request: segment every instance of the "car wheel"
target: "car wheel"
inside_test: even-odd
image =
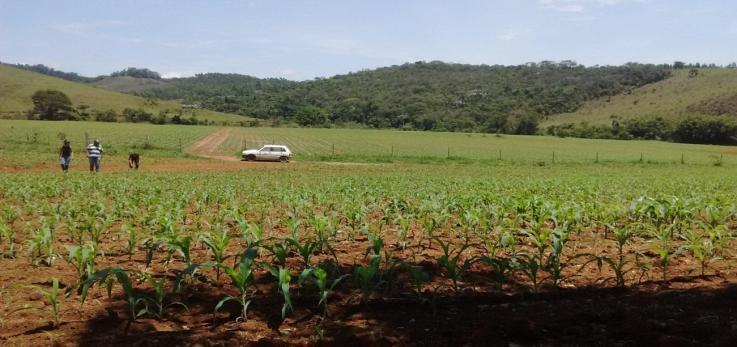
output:
[[[284,163],[289,162],[289,157],[285,156],[283,156],[279,158],[279,161]]]
[[[250,154],[246,156],[246,160],[249,161],[254,161],[256,159],[255,155],[251,154]]]

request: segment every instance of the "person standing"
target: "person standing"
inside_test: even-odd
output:
[[[72,156],[72,151],[69,140],[64,140],[62,145],[59,151],[60,159],[59,159],[61,167],[64,173],[67,173],[71,162]]]
[[[90,172],[100,172],[100,164],[103,151],[101,144],[99,139],[97,139],[92,143],[87,146],[87,155],[89,160],[90,168]]]

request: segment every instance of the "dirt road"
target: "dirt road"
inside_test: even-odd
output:
[[[186,148],[185,151],[191,154],[206,158],[222,160],[224,161],[237,162],[241,160],[239,158],[231,155],[226,155],[216,152],[217,148],[227,139],[230,133],[230,128],[223,128],[214,132],[195,142]]]

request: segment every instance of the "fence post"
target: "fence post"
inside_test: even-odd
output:
[[[681,158],[681,164],[685,164],[684,155],[684,153],[682,153]]]
[[[643,153],[641,152],[640,158],[639,162],[642,163],[643,163],[643,158],[644,160],[643,155]]]
[[[553,150],[552,155],[552,162],[554,165],[555,161],[555,153]]]
[[[335,155],[335,146],[333,142],[332,147],[332,157],[336,156]]]
[[[450,147],[448,147],[447,152],[447,159],[451,158],[450,157]]]
[[[181,154],[182,150],[182,145],[181,138],[178,139],[179,147],[179,151]]]
[[[500,148],[498,151],[498,160],[500,160],[501,162],[502,158],[502,152]]]
[[[391,153],[390,157],[393,157],[394,155],[394,147],[392,144],[391,149]]]

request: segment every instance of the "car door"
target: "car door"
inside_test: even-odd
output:
[[[267,155],[265,159],[270,160],[277,160],[278,158],[278,151],[277,153],[278,148],[274,147],[267,147]]]
[[[259,151],[257,158],[259,160],[270,160],[271,152],[271,147],[267,146],[263,146]]]
[[[287,153],[284,152],[286,152],[284,148],[280,147],[274,147],[275,153],[274,151],[275,156],[275,160],[278,160]]]

